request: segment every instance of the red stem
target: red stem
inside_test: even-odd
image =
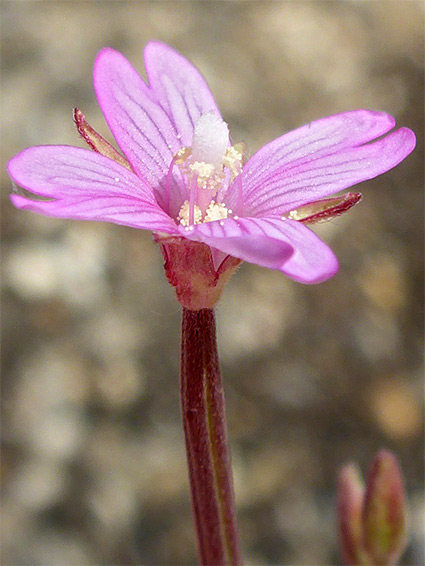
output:
[[[181,354],[181,392],[182,414],[188,461],[193,513],[197,532],[199,560],[202,566],[240,565],[242,562],[238,539],[231,461],[227,441],[225,414],[225,403],[216,344],[214,311],[210,308],[194,311],[183,308]]]

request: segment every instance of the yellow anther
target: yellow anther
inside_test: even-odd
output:
[[[208,222],[225,219],[231,212],[231,210],[227,209],[225,205],[221,203],[217,203],[212,200],[208,207],[203,221]]]
[[[243,156],[242,152],[237,149],[233,146],[227,147],[227,149],[225,154],[223,158],[223,166],[227,167],[230,169],[232,176],[232,180],[241,173],[242,168],[243,164]]]
[[[190,169],[195,172],[197,172],[198,176],[203,177],[210,177],[214,171],[214,165],[209,163],[196,161],[194,163],[190,165]]]
[[[191,148],[189,147],[183,147],[174,155],[175,163],[179,164],[179,165],[185,162],[191,154]]]
[[[190,216],[190,204],[188,200],[186,200],[181,207],[177,219],[182,226],[189,226],[190,224],[189,220]],[[200,208],[195,203],[194,208],[194,224],[200,224],[202,221],[202,212]]]

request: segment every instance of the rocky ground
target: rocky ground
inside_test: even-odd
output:
[[[8,565],[189,565],[196,561],[178,398],[179,308],[164,276],[160,254],[148,233],[114,225],[56,220],[14,210],[7,199],[12,186],[3,167],[12,155],[31,144],[81,144],[72,125],[72,107],[79,106],[96,129],[108,135],[93,93],[90,71],[97,51],[107,45],[120,49],[143,73],[142,50],[149,39],[167,41],[198,65],[207,79],[235,140],[244,140],[251,152],[283,133],[317,118],[357,107],[388,111],[418,134],[418,150],[394,171],[362,185],[363,202],[347,215],[316,229],[332,247],[342,263],[339,275],[322,285],[306,287],[285,279],[283,275],[245,264],[229,282],[217,311],[219,337],[242,540],[246,564],[338,565],[334,523],[335,478],[341,464],[354,458],[365,472],[376,450],[385,446],[397,452],[405,475],[411,510],[411,542],[401,564],[422,564],[423,500],[422,320],[423,294],[423,4],[415,1],[304,1],[210,2],[40,1],[2,0],[2,170],[3,405],[2,508],[3,564]]]

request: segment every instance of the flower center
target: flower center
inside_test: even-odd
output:
[[[172,160],[170,170],[177,164],[186,180],[190,198],[183,203],[177,217],[177,221],[182,225],[188,227],[201,223],[224,219],[233,213],[222,201],[224,191],[222,190],[241,172],[243,155],[239,149],[229,145],[229,132],[227,124],[218,117],[215,113],[211,112],[201,116],[195,126],[192,147],[184,147],[179,150]]]

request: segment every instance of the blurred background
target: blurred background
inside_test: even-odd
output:
[[[423,3],[414,1],[292,1],[286,2],[40,1],[2,0],[2,191],[3,453],[2,457],[3,563],[9,565],[188,565],[196,561],[179,403],[179,307],[164,276],[161,257],[149,233],[110,224],[63,221],[14,210],[8,200],[11,184],[4,169],[8,158],[27,146],[43,144],[83,145],[72,124],[72,108],[77,105],[96,129],[110,139],[94,96],[91,75],[96,52],[107,45],[122,51],[144,77],[142,50],[151,38],[166,41],[199,67],[209,83],[235,142],[245,140],[250,153],[287,131],[318,118],[359,107],[385,111],[416,132],[419,147],[398,168],[357,188],[365,194],[362,202],[348,214],[316,229],[341,260],[340,274],[328,282],[310,287],[292,282],[279,273],[246,264],[232,278],[216,311],[243,551],[247,564],[338,565],[334,523],[335,479],[341,464],[355,459],[365,473],[375,452],[383,446],[395,450],[404,471],[411,509],[411,540],[401,564],[422,564],[423,488],[422,328],[423,324]]]

